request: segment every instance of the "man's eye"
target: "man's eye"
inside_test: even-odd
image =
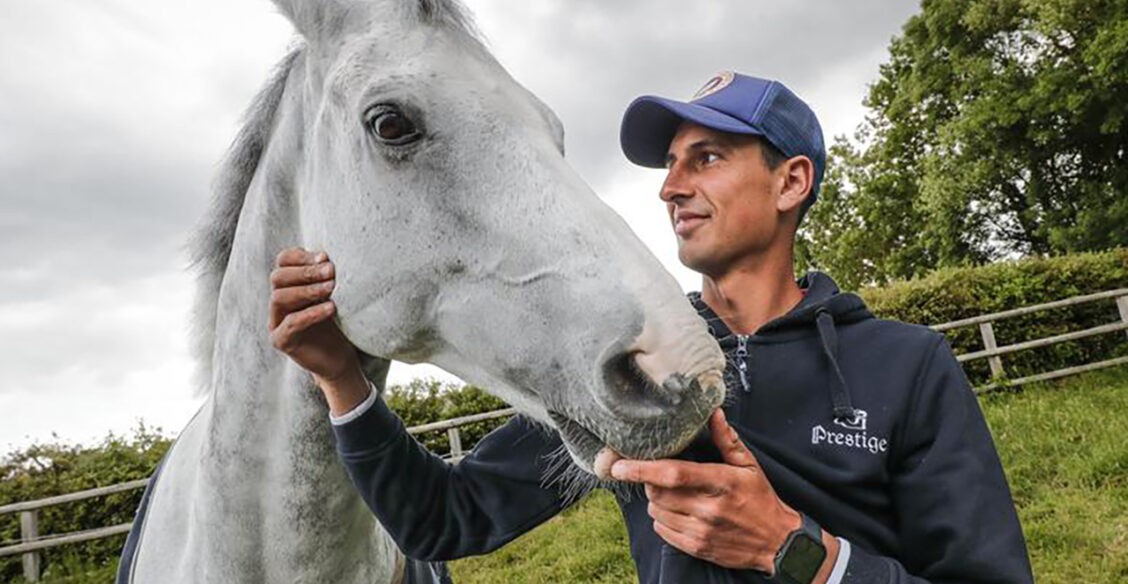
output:
[[[703,164],[710,164],[719,160],[720,160],[720,156],[715,153],[710,152],[702,153],[701,160]]]

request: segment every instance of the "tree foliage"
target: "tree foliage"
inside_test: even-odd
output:
[[[800,236],[798,260],[828,270],[849,287],[917,276],[942,266],[972,265],[1009,257],[1101,250],[1128,244],[1128,0],[924,0],[920,14],[911,18],[889,48],[889,57],[864,102],[870,113],[851,141],[839,136],[831,149],[825,186]]]

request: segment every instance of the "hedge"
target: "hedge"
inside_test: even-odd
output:
[[[1128,288],[1128,248],[1106,252],[1004,262],[977,267],[941,269],[925,277],[877,288],[863,289],[860,293],[876,316],[913,323],[931,325],[1118,288]],[[1002,346],[1117,322],[1120,318],[1114,301],[1110,299],[1070,307],[1037,312],[996,322],[994,328],[997,344]],[[1121,331],[1002,356],[1005,375],[1011,379],[1128,354],[1125,332]],[[969,326],[945,332],[957,354],[983,349],[979,327]],[[991,380],[986,359],[965,363],[965,370],[974,384],[979,385]]]
[[[141,425],[129,436],[108,435],[99,444],[84,446],[55,442],[35,445],[6,455],[0,460],[0,505],[49,497],[149,477],[172,441],[159,430]],[[384,398],[409,426],[499,409],[506,404],[476,387],[416,379],[405,386],[390,386]],[[132,520],[143,490],[137,490],[41,509],[38,518],[40,534],[59,534],[126,523]],[[82,566],[86,569],[109,566],[119,555],[126,536],[121,535],[95,541],[52,548],[41,552],[41,568],[45,574],[66,573],[69,566]],[[490,430],[506,421],[499,419],[475,423],[461,428],[463,446],[468,449]],[[20,531],[18,514],[0,515],[0,546],[19,543]],[[22,572],[19,555],[0,558],[0,582],[13,582]],[[440,454],[450,451],[445,432],[431,432],[419,437],[428,448]]]
[[[94,446],[80,446],[60,443],[38,444],[7,455],[0,462],[0,505],[32,500],[115,484],[149,476],[172,442],[158,429],[149,428],[141,424],[127,437],[111,434]],[[41,534],[58,534],[126,523],[132,520],[143,491],[136,490],[39,509],[38,526]],[[43,550],[41,568],[48,574],[57,566],[79,563],[89,566],[106,566],[116,559],[124,542],[124,535]],[[20,534],[18,514],[0,515],[0,546],[18,543]],[[13,582],[22,572],[20,556],[9,556],[0,561],[0,582]]]
[[[390,387],[385,399],[391,409],[395,411],[408,427],[506,408],[506,403],[475,386],[416,379],[407,384]],[[468,450],[485,434],[504,423],[506,419],[494,419],[465,425],[460,428],[461,440],[464,449]],[[450,450],[446,432],[430,432],[416,437],[431,451],[440,454],[446,454]]]

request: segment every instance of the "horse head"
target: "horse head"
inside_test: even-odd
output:
[[[305,118],[296,139],[301,153],[292,169],[293,204],[304,246],[326,250],[338,267],[336,300],[340,328],[362,352],[385,359],[433,363],[498,395],[523,413],[558,430],[574,462],[591,473],[600,451],[638,458],[666,457],[684,448],[723,399],[723,355],[673,279],[616,214],[603,203],[564,160],[562,125],[549,108],[512,79],[476,38],[457,4],[447,0],[274,0],[305,38],[303,95]]]

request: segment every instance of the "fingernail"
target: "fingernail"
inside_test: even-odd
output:
[[[326,277],[331,275],[332,264],[325,263],[324,265],[319,268],[318,272],[321,276]]]
[[[330,280],[323,282],[321,285],[323,289],[328,291],[333,289],[335,285],[335,280]]]
[[[611,465],[610,472],[613,478],[622,479],[629,471],[629,463],[622,461],[617,461]]]

